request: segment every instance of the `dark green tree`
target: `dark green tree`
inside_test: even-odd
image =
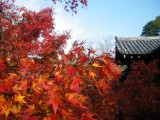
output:
[[[157,16],[155,20],[152,20],[147,23],[143,28],[141,35],[142,36],[158,36],[160,32],[160,16]]]

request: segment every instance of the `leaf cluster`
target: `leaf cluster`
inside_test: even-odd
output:
[[[160,93],[160,70],[158,64],[159,64],[158,61],[155,60],[148,64],[145,64],[143,61],[134,63],[132,65],[130,73],[127,77],[127,78],[122,85],[119,86],[119,90],[118,88],[116,94],[117,103],[119,111],[119,117],[125,119],[139,119],[137,120],[144,119],[153,119],[157,120],[159,119],[160,99],[159,95]]]
[[[20,8],[6,2],[1,1],[0,4],[0,79],[0,119],[9,119],[32,120],[56,120],[62,119],[66,120],[70,119],[79,120],[79,119],[83,120],[106,119],[113,118],[114,108],[111,107],[116,103],[111,95],[112,88],[112,84],[117,82],[121,72],[121,68],[115,64],[108,54],[96,55],[95,51],[91,49],[86,49],[83,47],[83,43],[75,42],[71,50],[65,55],[64,48],[69,37],[69,32],[58,36],[54,30],[54,18],[52,17],[53,13],[52,9],[48,8],[42,10],[38,12],[30,11],[25,8]],[[100,115],[98,111],[102,111]]]

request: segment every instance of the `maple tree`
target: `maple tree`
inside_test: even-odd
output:
[[[70,10],[75,13],[77,13],[77,10],[78,6],[82,5],[80,6],[84,7],[82,6],[87,6],[88,1],[86,0],[52,0],[56,5],[56,2],[60,2],[64,3],[64,8],[66,11],[70,11]]]
[[[119,112],[119,119],[127,119],[131,120],[134,119],[138,120],[145,119],[151,120],[152,119],[156,120],[160,119],[159,115],[160,113],[159,108],[160,110],[160,96],[159,98],[160,90],[160,80],[159,82],[160,74],[160,70],[158,64],[159,64],[157,60],[155,60],[146,65],[143,61],[136,62],[132,64],[130,73],[127,77],[123,84],[120,85],[117,89],[115,93],[116,93],[117,105]]]
[[[95,51],[91,49],[85,49],[83,46],[83,42],[75,42],[71,50],[66,54],[64,53],[64,49],[66,42],[70,37],[68,31],[61,35],[57,34],[54,29],[55,25],[54,24],[53,11],[50,7],[37,12],[31,11],[24,8],[16,7],[14,4],[7,1],[0,1],[0,119],[6,119],[41,120],[54,120],[58,119],[71,120],[75,120],[114,119],[114,107],[115,101],[111,93],[113,84],[117,82],[121,72],[121,68],[115,64],[112,58],[108,54],[96,55]],[[83,4],[83,0],[79,0],[81,1]],[[76,4],[77,0],[75,0]]]

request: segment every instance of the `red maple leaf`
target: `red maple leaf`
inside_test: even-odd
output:
[[[71,84],[70,89],[76,92],[80,92],[82,88],[80,87],[81,79],[75,77],[74,76],[73,81]]]
[[[80,57],[80,62],[82,62],[82,63],[88,60],[88,58],[87,57],[83,55],[83,56]]]
[[[75,75],[76,71],[76,69],[71,66],[70,65],[67,69],[67,74],[74,75]]]
[[[62,102],[58,93],[58,91],[54,91],[56,92],[51,92],[51,95],[48,101],[48,104],[51,104],[55,114],[56,114],[59,106],[62,106]]]
[[[7,68],[5,64],[4,60],[0,60],[0,72],[2,72],[6,70]]]

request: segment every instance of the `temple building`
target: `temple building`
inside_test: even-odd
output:
[[[156,59],[160,60],[160,36],[155,36],[153,37],[115,37],[116,41],[116,45],[115,60],[118,64],[125,65],[130,65],[133,61],[137,61],[142,60],[146,63],[148,63],[154,59]]]

